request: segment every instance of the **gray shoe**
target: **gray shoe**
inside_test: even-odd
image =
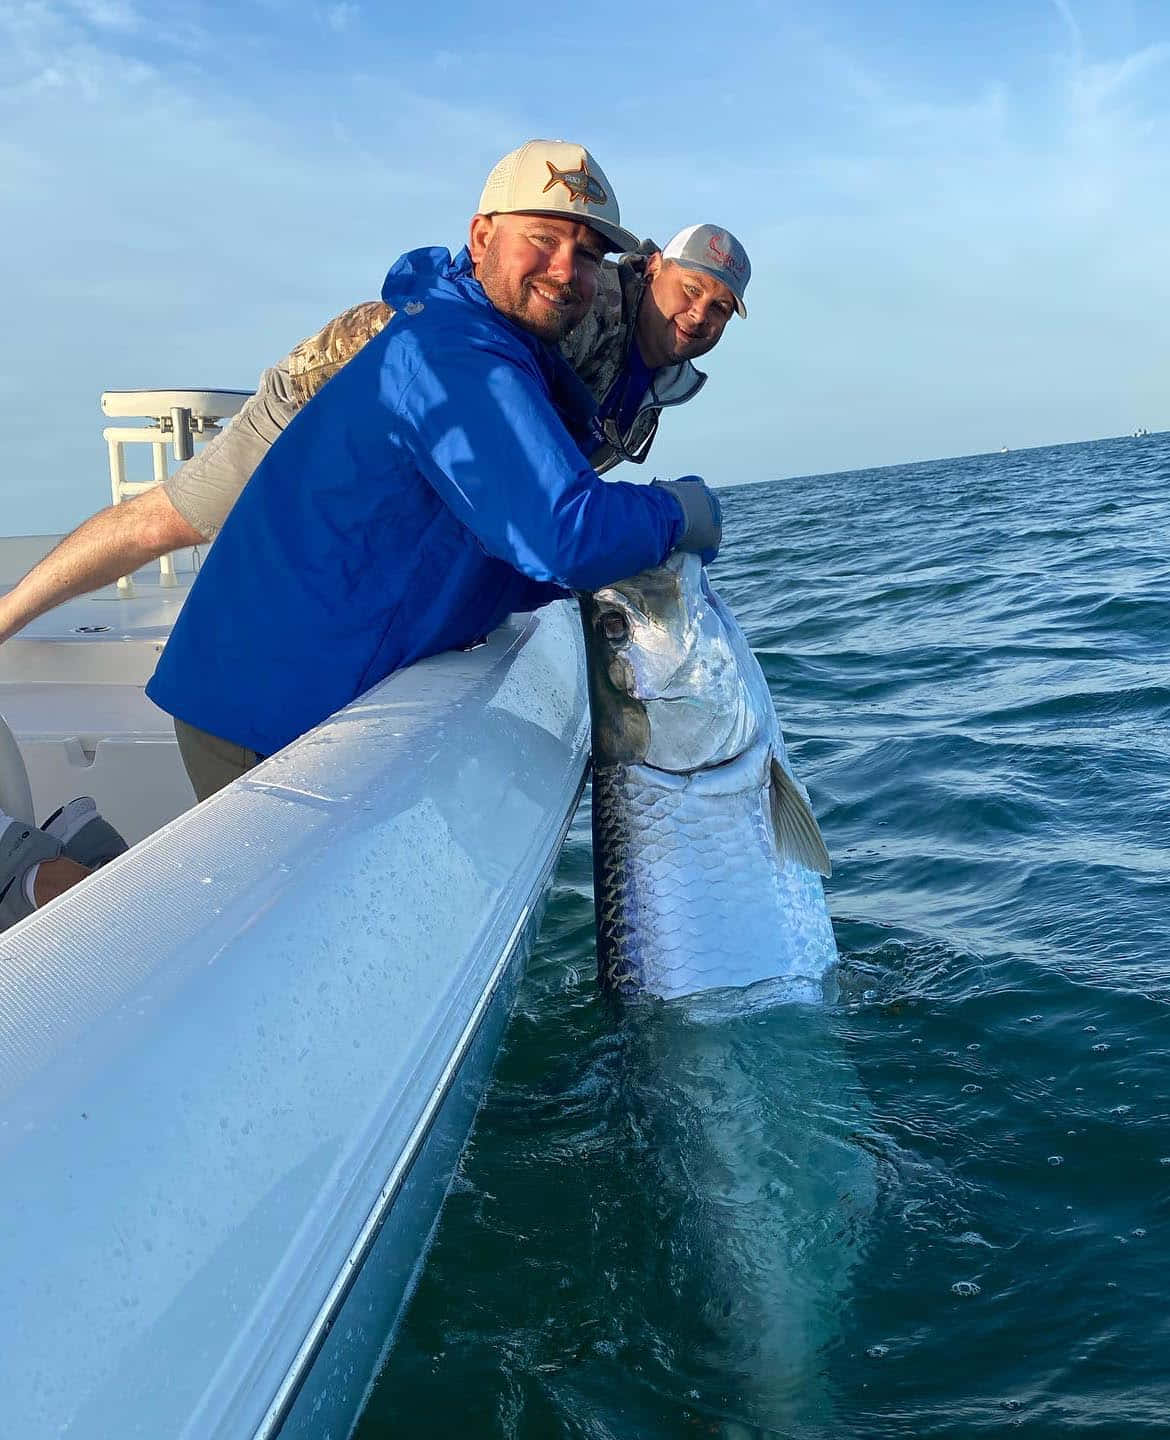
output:
[[[34,865],[41,861],[57,858],[61,853],[61,845],[56,838],[16,820],[10,820],[0,834],[0,930],[4,930],[32,913],[35,907],[29,902],[24,892],[24,875]]]
[[[92,797],[84,796],[75,799],[59,809],[43,823],[42,830],[59,842],[61,853],[90,869],[98,868],[126,851],[128,847],[124,839],[99,813]]]

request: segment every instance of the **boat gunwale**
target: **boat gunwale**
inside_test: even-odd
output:
[[[253,1434],[253,1440],[273,1440],[288,1418],[320,1352],[382,1230],[399,1195],[427,1141],[504,978],[511,966],[527,925],[553,875],[589,777],[590,764],[587,756],[573,797],[554,843],[503,949],[401,1152],[381,1190],[272,1402]]]

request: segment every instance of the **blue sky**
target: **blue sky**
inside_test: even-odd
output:
[[[260,370],[345,305],[376,295],[389,262],[416,244],[461,244],[485,174],[500,154],[534,134],[582,140],[606,167],[630,227],[661,241],[684,224],[711,220],[737,231],[754,261],[747,322],[734,320],[710,363],[704,396],[665,422],[652,467],[659,475],[696,471],[722,484],[1170,427],[1167,315],[1170,311],[1170,4],[1052,0],[940,3],[771,3],[507,7],[149,0],[0,0],[0,272],[4,278],[5,343],[0,351],[4,533],[63,530],[105,502],[106,469],[98,396],[103,388],[192,384],[250,388]]]

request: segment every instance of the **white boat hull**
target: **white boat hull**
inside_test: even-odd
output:
[[[588,766],[588,713],[577,615],[566,604],[510,622],[474,653],[439,656],[391,679],[211,800],[181,815],[51,907],[0,936],[0,1152],[4,1174],[0,1307],[9,1318],[0,1355],[5,1431],[21,1438],[339,1436],[349,1428],[406,1303],[481,1096],[539,919],[541,903]]]

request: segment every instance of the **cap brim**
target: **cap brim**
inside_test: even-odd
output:
[[[624,253],[640,251],[641,241],[637,235],[620,226],[600,221],[591,217],[582,217],[583,221],[603,236],[607,243],[607,250]]]
[[[747,311],[744,302],[731,288],[727,283],[725,276],[714,268],[689,259],[678,257],[670,257],[674,263],[684,268],[699,270],[722,283],[731,295],[736,311],[741,318],[747,318]]]
[[[607,252],[632,252],[640,249],[641,241],[636,235],[620,226],[585,213],[562,210],[526,208],[518,211],[495,211],[490,213],[505,213],[546,215],[552,218],[576,220],[593,230],[605,241],[604,248]]]

